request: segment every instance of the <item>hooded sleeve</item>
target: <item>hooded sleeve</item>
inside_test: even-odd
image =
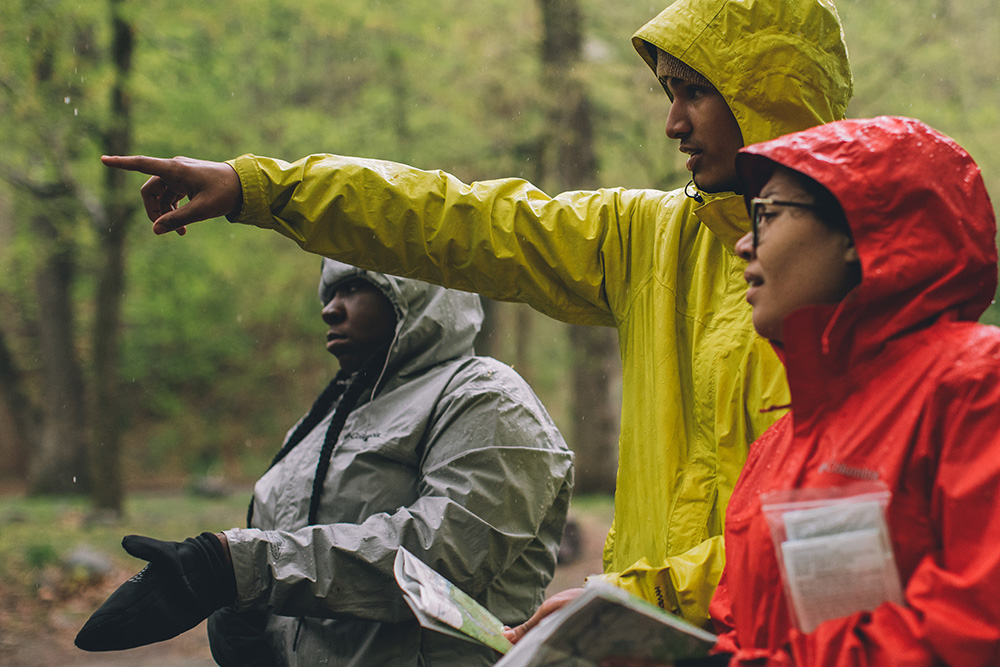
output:
[[[873,667],[883,665],[933,666],[941,664],[986,667],[1000,664],[1000,553],[995,546],[1000,538],[1000,506],[994,501],[1000,484],[1000,379],[993,356],[985,355],[992,362],[961,360],[941,382],[926,406],[926,424],[909,444],[913,451],[909,465],[915,470],[934,470],[931,486],[931,520],[939,537],[938,544],[921,558],[905,585],[903,606],[887,602],[874,610],[824,622],[808,635],[794,630],[777,651],[742,647],[732,627],[725,574],[711,608],[722,632],[717,649],[737,652],[731,665],[807,665],[811,667]]]
[[[393,577],[393,563],[398,547],[402,545],[473,597],[482,600],[486,589],[513,578],[534,589],[536,599],[519,607],[486,605],[506,623],[522,622],[538,603],[551,574],[568,506],[572,480],[572,456],[550,419],[523,380],[501,363],[474,361],[475,372],[468,368],[456,375],[436,409],[425,436],[425,452],[419,469],[419,498],[391,513],[377,513],[358,524],[342,523],[308,526],[295,531],[227,530],[237,579],[238,608],[269,607],[284,616],[350,617],[387,622],[413,620]],[[516,560],[520,571],[510,571]],[[496,599],[517,599],[516,594]]]
[[[247,155],[229,162],[238,173],[243,187],[243,207],[234,221],[275,230],[308,250],[363,268],[407,276],[501,300],[525,302],[553,318],[577,324],[614,326],[615,295],[607,292],[625,283],[629,222],[642,198],[625,189],[565,193],[552,198],[520,178],[466,183],[442,171],[424,171],[396,163],[326,155],[312,155],[293,163]]]

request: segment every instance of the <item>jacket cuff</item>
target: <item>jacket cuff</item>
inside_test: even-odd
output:
[[[280,544],[272,544],[275,534],[256,529],[231,529],[223,531],[228,541],[236,583],[236,596],[233,606],[239,611],[266,605],[269,599],[272,586],[272,579],[268,565],[269,550],[280,550]]]
[[[242,204],[240,210],[234,215],[226,216],[230,222],[268,228],[275,227],[265,195],[263,184],[264,179],[255,157],[251,154],[247,154],[226,162],[235,170],[240,180],[242,191]]]

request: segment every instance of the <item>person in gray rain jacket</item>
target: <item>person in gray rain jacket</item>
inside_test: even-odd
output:
[[[255,485],[248,528],[203,534],[179,543],[129,535],[122,546],[151,564],[117,590],[80,630],[76,645],[88,650],[118,650],[164,640],[194,627],[208,616],[213,655],[221,665],[490,665],[499,657],[491,649],[419,627],[391,574],[398,547],[403,546],[476,599],[508,625],[523,622],[537,608],[552,577],[571,492],[572,456],[546,411],[523,379],[501,361],[472,355],[472,343],[483,318],[478,296],[354,268],[328,259],[324,260],[320,290],[329,351],[337,357],[342,369],[287,437],[271,466]]]

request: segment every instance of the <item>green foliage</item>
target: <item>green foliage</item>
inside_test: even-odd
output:
[[[57,558],[55,547],[49,543],[30,543],[25,546],[25,559],[27,563],[31,568],[38,569],[55,562]]]
[[[124,316],[130,327],[124,346],[122,376],[132,390],[128,392],[136,447],[129,468],[161,468],[215,473],[229,451],[226,473],[253,477],[263,471],[263,462],[244,472],[239,461],[248,442],[260,461],[269,460],[285,431],[310,404],[336,366],[324,350],[325,333],[316,292],[320,262],[289,243],[277,243],[260,230],[245,230],[222,224],[193,227],[186,238],[143,236],[133,246],[130,280],[131,289]]]
[[[612,495],[574,495],[572,502],[572,509],[574,513],[589,515],[596,515],[606,518],[605,524],[609,524],[613,514],[614,504]]]

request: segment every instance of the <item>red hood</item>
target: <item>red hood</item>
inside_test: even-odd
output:
[[[807,360],[815,352],[829,360],[811,359],[838,375],[858,361],[875,356],[887,341],[944,317],[976,321],[994,297],[997,281],[996,219],[978,167],[966,151],[949,138],[918,121],[909,118],[881,117],[868,120],[845,120],[816,127],[742,149],[736,161],[747,201],[757,196],[777,164],[805,174],[824,186],[839,200],[851,228],[862,267],[862,283],[838,306],[811,307],[795,312],[786,318],[783,357]]]

